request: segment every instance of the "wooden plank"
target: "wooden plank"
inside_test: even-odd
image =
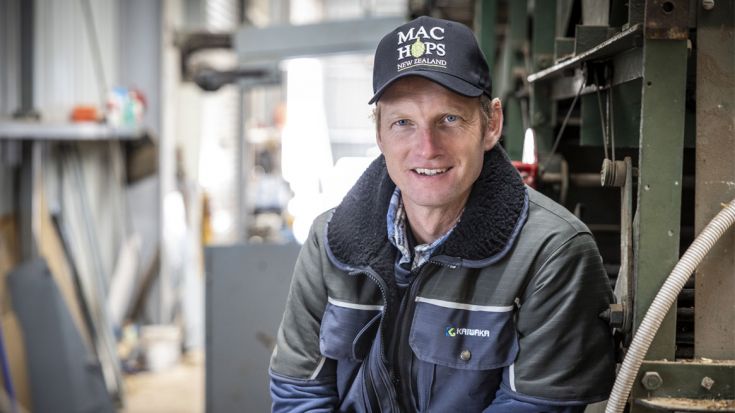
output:
[[[0,216],[0,321],[2,325],[3,337],[14,389],[18,403],[24,408],[30,410],[31,406],[31,399],[24,345],[23,336],[10,302],[10,295],[6,288],[6,279],[8,272],[18,264],[20,257],[16,218],[14,214]],[[4,386],[2,376],[0,382]]]
[[[12,310],[8,299],[6,298],[5,279],[6,274],[16,266],[19,261],[20,254],[19,247],[19,240],[17,234],[16,218],[14,214],[0,217],[0,275],[1,279],[0,286],[0,315],[6,314]]]
[[[62,242],[54,226],[43,191],[39,191],[38,195],[39,205],[39,221],[40,219],[38,246],[39,252],[46,260],[53,277],[70,312],[75,325],[80,333],[87,348],[92,349],[92,343],[91,336],[83,317],[81,306],[74,282],[73,275],[62,245]]]

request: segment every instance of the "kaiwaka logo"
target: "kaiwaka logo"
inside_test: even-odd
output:
[[[450,325],[445,327],[445,336],[448,337],[464,336],[483,337],[490,337],[490,331],[486,329],[481,329],[459,328]]]
[[[429,66],[446,68],[447,62],[443,59],[435,58],[434,56],[442,57],[446,55],[446,45],[441,41],[445,39],[444,28],[440,27],[434,27],[427,29],[421,25],[418,29],[412,28],[405,32],[398,32],[398,46],[397,70],[401,71],[410,67],[417,66]]]

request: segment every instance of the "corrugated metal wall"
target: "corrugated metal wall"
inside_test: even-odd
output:
[[[19,106],[19,69],[18,65],[19,59],[19,29],[18,25],[20,0],[0,0],[0,118],[9,117]],[[0,142],[0,217],[10,214],[14,210],[15,200],[15,194],[13,183],[15,174],[9,162],[13,152],[17,152],[18,146],[5,142]]]
[[[118,83],[123,86],[139,89],[144,92],[147,102],[147,108],[143,122],[146,128],[150,130],[155,138],[161,135],[161,101],[162,43],[161,39],[162,25],[162,2],[158,0],[125,0],[119,3],[118,30],[116,47],[118,51]]]
[[[71,108],[76,104],[100,104],[100,96],[106,96],[105,91],[99,91],[98,78],[101,74],[95,71],[90,34],[86,25],[81,0],[37,0],[35,8],[35,32],[34,47],[35,71],[34,97],[36,108],[41,111],[45,120],[60,120],[68,118]],[[118,72],[118,0],[96,0],[90,2],[101,55],[101,64],[108,91],[111,85],[117,84]]]
[[[19,59],[18,55],[19,51],[19,8],[20,0],[0,0],[0,117],[10,116],[17,107],[18,103],[18,86],[19,82],[18,63]]]

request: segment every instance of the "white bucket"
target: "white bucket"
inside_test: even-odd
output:
[[[163,370],[171,367],[177,364],[179,360],[181,352],[181,332],[178,326],[171,325],[149,325],[142,326],[140,332],[141,344],[145,357],[147,368],[154,372]]]

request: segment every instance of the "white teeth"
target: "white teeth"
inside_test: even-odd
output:
[[[438,169],[417,168],[414,170],[419,174],[428,176],[432,176],[443,173],[447,171],[447,168],[439,169]]]

